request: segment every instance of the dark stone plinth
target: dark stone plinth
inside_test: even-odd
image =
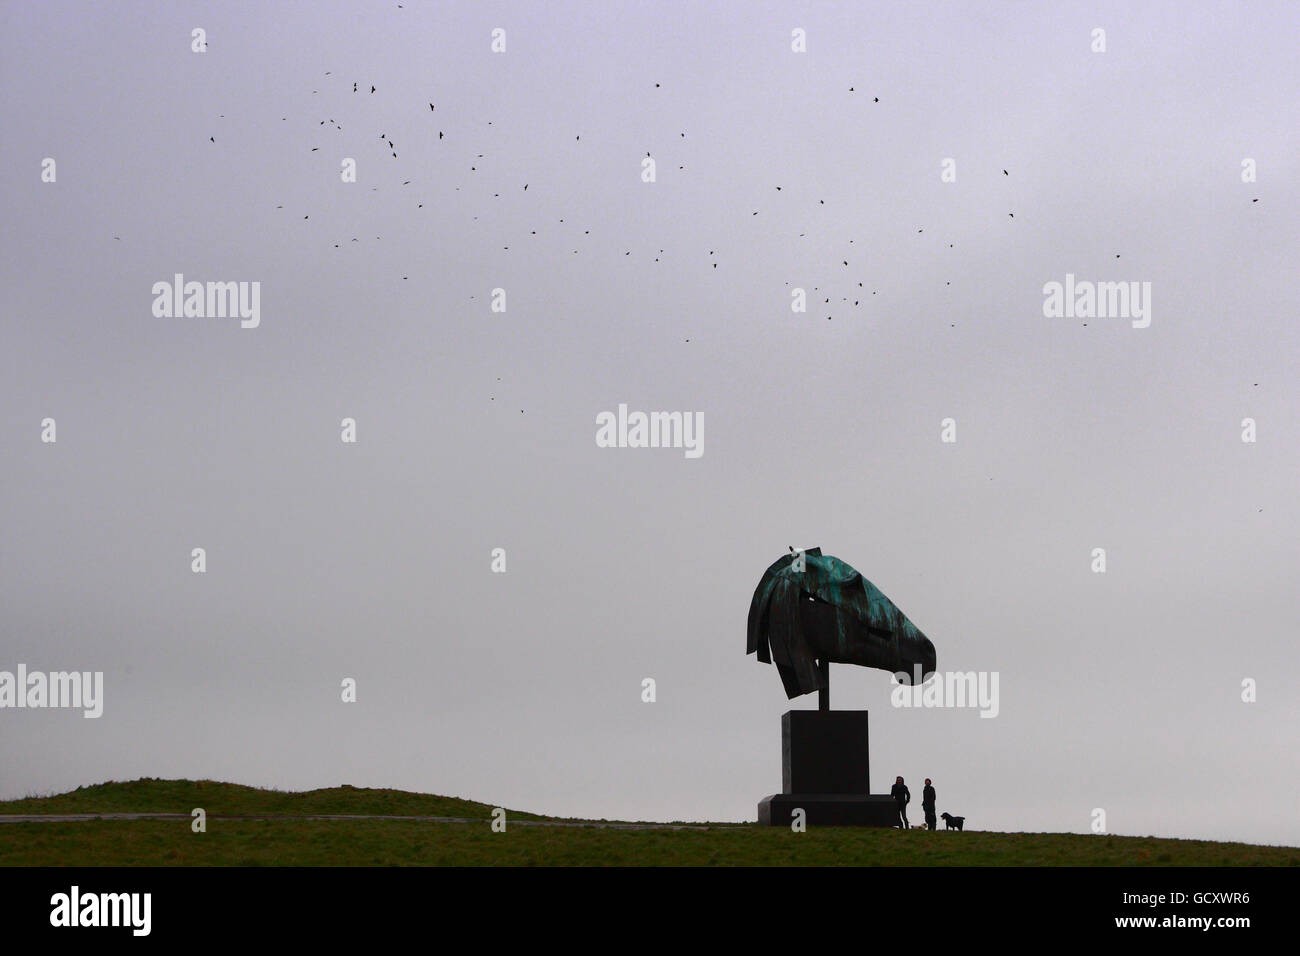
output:
[[[868,711],[787,711],[782,717],[783,793],[766,797],[758,805],[758,820],[761,825],[790,826],[794,809],[803,808],[808,826],[895,826],[899,822],[895,802],[888,795],[870,795],[869,777]]]
[[[867,826],[890,827],[899,824],[896,802],[887,795],[851,794],[776,794],[765,798],[758,804],[758,821],[760,825],[790,826],[794,809],[801,808],[805,811],[805,823],[811,826]]]
[[[834,794],[869,794],[868,711],[787,711],[782,717],[783,793]]]

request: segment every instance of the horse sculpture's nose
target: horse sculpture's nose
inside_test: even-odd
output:
[[[906,649],[904,655],[909,683],[916,679],[918,668],[920,672],[920,679],[924,680],[936,671],[937,654],[933,643],[926,637],[918,633],[919,639],[913,648]]]

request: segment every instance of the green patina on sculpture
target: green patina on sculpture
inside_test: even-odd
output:
[[[747,628],[747,653],[756,653],[761,662],[775,662],[788,698],[826,688],[827,663],[847,663],[914,675],[919,666],[923,677],[936,669],[935,645],[878,588],[847,563],[813,548],[784,555],[767,569],[753,594]]]

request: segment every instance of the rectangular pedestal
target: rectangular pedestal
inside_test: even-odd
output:
[[[796,809],[804,810],[804,823],[813,826],[868,826],[891,827],[899,823],[895,802],[888,795],[870,795],[869,777],[868,711],[820,711],[787,711],[782,717],[782,757],[783,793],[763,798],[758,807],[759,824],[789,827]]]
[[[760,825],[790,826],[795,808],[804,809],[805,823],[811,826],[866,826],[889,827],[896,826],[899,820],[895,801],[887,795],[849,794],[777,794],[765,798],[758,804],[758,821]]]
[[[868,711],[803,711],[787,711],[782,717],[783,793],[830,794],[869,794]]]

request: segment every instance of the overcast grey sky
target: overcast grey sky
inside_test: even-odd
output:
[[[863,571],[935,642],[940,670],[998,672],[1000,711],[892,709],[888,673],[834,667],[833,706],[871,710],[873,789],[933,777],[941,805],[978,829],[1087,831],[1099,807],[1111,832],[1299,844],[1297,324],[1300,9],[1294,3],[700,4],[385,3],[4,3],[0,17],[3,333],[0,351],[0,669],[104,671],[104,713],[0,709],[0,798],[143,776],[209,778],[295,790],[349,783],[445,793],[536,812],[621,818],[753,819],[758,799],[780,790],[780,715],[788,705],[774,669],[743,654],[746,612],[758,577],[789,546],[819,546]],[[702,413],[704,451],[596,447],[596,415],[619,407]],[[260,320],[154,317],[152,285],[179,273],[188,280],[261,282]],[[1151,319],[1044,317],[1044,284],[1081,280],[1151,282]],[[791,289],[807,290],[808,312],[792,312]],[[357,703],[339,700],[345,677],[357,680]],[[507,572],[491,572],[492,548],[506,549]],[[191,573],[193,548],[206,549],[207,572]]]

